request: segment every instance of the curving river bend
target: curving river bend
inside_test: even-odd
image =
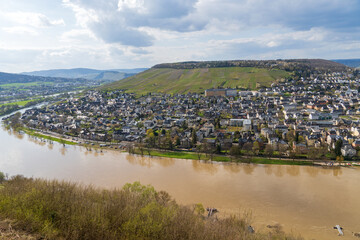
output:
[[[339,223],[344,229],[345,236],[340,239],[357,239],[352,236],[352,232],[360,232],[360,168],[335,168],[327,169],[319,167],[266,165],[229,164],[201,162],[190,160],[146,157],[136,156],[114,151],[107,151],[103,153],[90,152],[80,146],[63,146],[57,143],[52,144],[35,139],[29,136],[11,132],[0,128],[0,170],[11,175],[21,174],[30,177],[37,177],[51,179],[63,179],[108,188],[119,188],[128,182],[139,181],[143,184],[151,184],[158,190],[164,190],[168,192],[180,203],[184,204],[203,203],[204,207],[209,206],[218,208],[221,214],[227,214],[251,212],[255,228],[266,230],[266,225],[280,223],[287,232],[299,233],[307,239],[338,239],[337,232],[332,227]]]

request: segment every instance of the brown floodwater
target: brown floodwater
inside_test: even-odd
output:
[[[344,228],[345,236],[341,239],[357,239],[352,236],[352,232],[360,232],[360,168],[329,168],[302,166],[263,165],[243,164],[225,164],[176,159],[137,156],[109,150],[102,153],[87,150],[77,146],[68,146],[64,147],[60,144],[43,141],[27,136],[0,129],[0,170],[11,175],[20,174],[30,177],[37,177],[51,179],[63,179],[108,188],[121,188],[125,183],[139,181],[143,184],[151,184],[158,190],[164,190],[170,193],[180,204],[186,204],[202,203],[205,207],[210,206],[219,209],[219,216],[231,214],[250,214],[256,230],[267,231],[266,225],[281,224],[287,232],[299,233],[307,239],[338,239],[337,231],[332,228],[338,223]]]

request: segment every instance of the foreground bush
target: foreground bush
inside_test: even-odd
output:
[[[152,186],[142,186],[137,182],[133,184],[127,184],[120,190],[102,190],[89,186],[84,187],[74,183],[25,178],[20,176],[16,176],[5,182],[0,190],[0,217],[17,220],[18,226],[30,233],[38,233],[49,239],[232,239],[296,239],[285,235],[281,232],[274,232],[265,234],[253,233],[248,232],[248,223],[243,219],[233,217],[217,220],[204,218],[201,214],[203,210],[201,205],[191,208],[178,205],[165,191],[156,192]]]

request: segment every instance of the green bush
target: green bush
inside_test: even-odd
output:
[[[0,183],[2,183],[5,179],[5,174],[2,172],[0,172]]]
[[[192,208],[178,205],[167,193],[162,191],[158,192],[151,186],[144,186],[137,182],[133,184],[127,184],[120,190],[107,190],[99,189],[89,186],[82,186],[74,183],[25,178],[21,176],[15,176],[4,183],[0,193],[0,216],[16,220],[19,227],[33,233],[38,233],[49,239],[171,239],[286,239],[291,239],[283,233],[262,234],[258,233],[252,234],[247,229],[248,223],[246,219],[232,217],[213,221],[204,217],[201,210],[202,206],[196,205]]]

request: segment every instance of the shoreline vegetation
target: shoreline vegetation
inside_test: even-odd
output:
[[[179,151],[172,151],[156,149],[148,149],[132,148],[127,150],[130,154],[134,154],[142,156],[157,157],[173,158],[177,159],[196,160],[206,161],[221,162],[245,163],[260,164],[292,165],[303,165],[312,166],[314,165],[312,160],[304,160],[298,159],[294,160],[288,159],[283,159],[267,158],[259,156],[242,156],[239,158],[235,158],[230,156],[224,155],[216,155],[208,156],[207,154],[203,153],[200,154],[195,152]],[[32,136],[44,139],[62,144],[73,145],[77,145],[85,147],[89,150],[93,148],[96,149],[109,149],[114,150],[113,148],[105,147],[101,147],[102,144],[85,144],[86,140],[84,139],[80,139],[84,142],[78,141],[70,141],[60,137],[56,137],[41,133],[35,130],[24,127],[16,128],[16,131],[20,132],[22,131],[30,136]]]
[[[18,111],[22,109],[36,105],[45,101],[46,101],[46,98],[39,98],[37,99],[19,100],[15,102],[12,102],[0,104],[0,116],[2,116],[13,113],[13,112]]]
[[[9,235],[14,234],[14,229],[22,233],[26,233],[30,236],[36,236],[40,239],[142,239],[233,239],[296,240],[304,239],[302,237],[284,233],[279,225],[260,231],[254,230],[251,226],[250,215],[245,213],[226,217],[219,218],[215,215],[208,217],[206,210],[201,203],[185,206],[177,204],[167,192],[157,191],[151,186],[143,186],[138,182],[127,184],[121,189],[108,190],[62,181],[27,178],[18,175],[7,179],[0,179],[0,223],[5,223],[12,219]]]
[[[281,158],[261,156],[254,156],[242,155],[235,157],[230,155],[208,154],[201,152],[178,151],[174,151],[159,149],[154,149],[139,147],[127,147],[126,150],[129,154],[135,154],[141,156],[158,157],[173,158],[177,159],[194,160],[204,161],[241,163],[283,165],[291,165],[314,166],[347,166],[348,162],[346,161],[339,163],[335,163],[331,160],[315,160],[296,158],[291,159],[289,158]],[[45,133],[32,129],[24,127],[19,127],[14,130],[20,132],[22,132],[34,137],[48,140],[52,142],[57,142],[64,145],[77,145],[82,146],[89,150],[93,149],[102,151],[107,149],[112,150],[116,150],[119,144],[114,144],[89,143],[84,139],[73,140],[69,141],[62,137],[56,137],[49,133]],[[11,128],[10,124],[5,127]]]
[[[268,158],[257,156],[252,157],[246,156],[242,156],[239,158],[234,158],[230,156],[216,155],[210,157],[203,153],[199,156],[199,153],[188,152],[178,151],[180,152],[170,151],[165,151],[157,150],[153,149],[144,151],[143,153],[137,148],[129,152],[138,155],[144,155],[158,157],[174,158],[178,159],[199,160],[203,161],[226,162],[242,163],[265,164],[289,165],[307,165],[311,166],[314,165],[312,160],[291,160]]]
[[[67,136],[68,140],[59,134],[51,132],[41,132],[37,129],[31,129],[21,124],[20,118],[21,114],[18,112],[3,121],[7,129],[12,129],[21,133],[25,133],[31,136],[48,140],[51,142],[57,142],[64,145],[79,145],[85,147],[90,151],[93,149],[103,151],[103,149],[116,149],[125,150],[130,154],[137,154],[142,156],[144,155],[158,157],[163,157],[180,159],[201,160],[219,162],[249,163],[256,164],[296,165],[317,166],[347,166],[352,163],[342,160],[334,164],[334,161],[328,159],[322,160],[305,159],[294,156],[291,158],[286,158],[274,156],[250,155],[246,155],[239,151],[232,155],[231,152],[222,152],[216,154],[215,152],[203,152],[198,149],[192,152],[188,151],[174,151],[162,149],[150,148],[143,144],[116,143],[100,142],[90,142],[84,139]],[[359,164],[354,165],[358,166]]]

